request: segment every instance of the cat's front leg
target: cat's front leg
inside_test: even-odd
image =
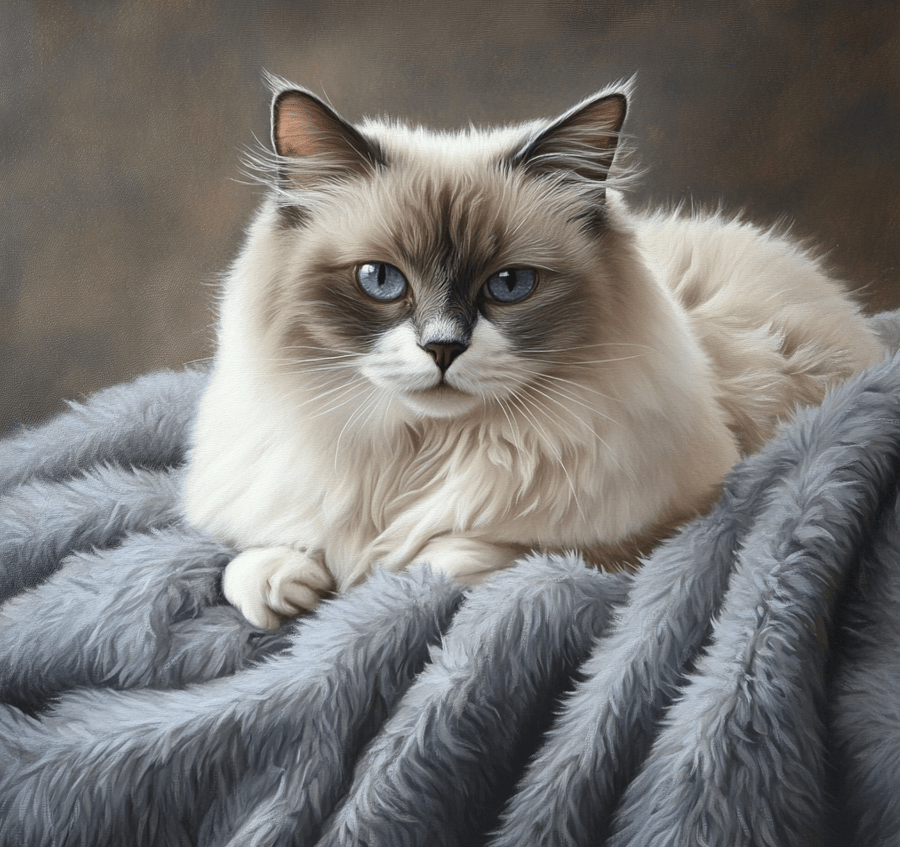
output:
[[[527,553],[529,548],[519,545],[491,542],[480,538],[454,535],[437,536],[430,540],[415,557],[415,561],[428,563],[433,569],[445,572],[458,582],[467,585],[475,585],[479,584],[496,572],[513,564],[516,559]]]
[[[278,629],[283,618],[296,616],[317,606],[323,593],[333,589],[334,581],[324,562],[324,557],[285,546],[253,548],[242,552],[226,566],[223,576],[222,585],[226,599],[240,611],[252,624],[265,629]]]

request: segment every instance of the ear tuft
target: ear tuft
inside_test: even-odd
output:
[[[583,102],[553,122],[513,155],[513,164],[524,167],[533,172],[555,175],[582,182],[605,183],[614,160],[627,110],[627,95],[624,90],[597,95]]]
[[[297,188],[309,187],[318,181],[362,174],[385,162],[378,146],[363,135],[311,92],[296,87],[278,91],[274,98],[272,108],[272,144],[278,156],[289,161],[284,169],[285,177]]]

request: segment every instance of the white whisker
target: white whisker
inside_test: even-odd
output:
[[[571,385],[581,390],[585,390],[602,398],[614,402],[621,402],[620,398],[615,398],[589,386],[584,385],[573,380],[570,380],[550,374],[542,373],[534,375],[534,379],[549,379]],[[599,410],[594,410],[601,414]]]
[[[539,435],[543,435],[543,440],[546,447],[550,450],[551,454],[560,466],[566,478],[571,491],[573,500],[583,520],[586,521],[586,517],[581,507],[573,481],[563,461],[562,456],[556,448],[535,415],[526,408],[523,397],[519,396],[511,399],[514,399],[519,401],[516,405],[532,422],[536,428]],[[535,398],[531,398],[533,402]]]
[[[347,364],[326,364],[324,365],[318,365],[311,367],[306,367],[291,371],[284,371],[282,375],[295,376],[301,376],[313,373],[346,373],[350,370]]]
[[[319,345],[285,345],[283,350],[311,350],[322,351],[329,354],[336,355],[345,355],[349,357],[358,357],[364,355],[358,351],[347,350],[342,348],[331,347]]]
[[[606,358],[591,360],[582,360],[564,361],[548,359],[539,359],[528,356],[528,361],[533,362],[544,363],[559,366],[579,366],[605,364],[626,361],[641,358],[647,354],[636,354],[630,356]]]
[[[365,379],[361,376],[357,376],[348,383],[342,382],[336,386],[327,391],[317,393],[313,396],[309,397],[302,402],[292,407],[297,411],[303,409],[311,404],[316,403],[344,389],[342,393],[338,395],[338,399],[346,394],[352,392],[359,385],[364,383]],[[303,384],[299,384],[278,397],[277,401],[281,403],[299,394],[316,387]]]
[[[517,425],[514,420],[514,416],[511,416],[511,410],[508,411],[508,404],[502,399],[498,399],[498,403],[510,427],[510,434],[513,439],[513,443],[517,451],[521,452],[523,448],[520,433]]]
[[[315,414],[304,419],[310,421],[323,416],[334,412],[352,402],[355,398],[355,391],[349,391],[344,394],[336,398],[328,408],[321,410]]]
[[[349,426],[350,427],[354,420],[358,419],[364,411],[368,410],[370,402],[377,405],[379,390],[377,387],[373,386],[366,396],[358,409],[348,418],[340,432],[335,445],[334,468],[337,470],[341,441]]]
[[[547,386],[548,390],[551,390],[558,396],[554,397],[541,391],[532,385],[529,389],[536,391],[549,400],[574,416],[577,420],[581,420],[578,415],[574,414],[567,404],[562,402],[559,397],[563,398],[568,401],[580,402],[564,394],[560,389],[551,386]],[[604,446],[607,455],[612,461],[618,469],[626,473],[631,479],[636,480],[632,471],[621,464],[616,454],[611,448],[604,438],[593,427],[587,427],[593,436]],[[616,423],[613,419],[609,418],[611,422]],[[589,409],[592,407],[584,406]]]
[[[570,391],[566,391],[558,386],[545,385],[544,387],[549,391],[553,391],[558,396],[566,399],[615,424],[617,424],[616,420],[593,406],[589,405],[578,398]],[[536,377],[537,381],[549,375],[541,374]],[[537,387],[532,384],[533,389],[543,393]],[[572,385],[581,388],[578,384],[573,382]],[[595,392],[607,399],[605,395]],[[560,380],[564,382],[571,382],[566,380]]]
[[[380,405],[378,401],[381,398],[375,398],[372,406],[371,410],[364,420],[360,423],[360,429],[363,430],[367,427],[374,413],[374,412],[378,410]],[[382,416],[382,422],[386,419]]]
[[[592,434],[598,435],[591,425],[566,405],[550,395],[532,385],[529,390],[538,394],[557,405],[579,424]],[[543,408],[549,413],[549,409],[535,397],[532,396],[530,399]],[[561,416],[558,413],[553,415],[554,419],[560,424],[564,423]]]
[[[566,353],[575,350],[583,350],[597,347],[614,346],[622,346],[641,347],[652,351],[654,347],[642,343],[630,342],[598,342],[584,345],[575,345],[562,348],[528,348],[519,350],[520,353]]]

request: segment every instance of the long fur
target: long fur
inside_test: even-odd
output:
[[[504,823],[491,847],[536,843],[550,846],[604,842],[617,845],[706,844],[832,844],[824,828],[824,698],[829,670],[829,648],[840,654],[849,634],[833,635],[833,609],[839,591],[867,547],[880,510],[892,507],[900,465],[900,408],[896,357],[832,393],[822,410],[809,410],[764,451],[743,462],[728,478],[725,495],[713,513],[692,523],[677,539],[663,544],[639,572],[616,629],[603,639],[582,669],[585,674],[507,808]],[[887,697],[897,697],[898,678],[886,678],[881,668],[896,667],[896,634],[881,638],[860,619],[869,616],[866,603],[853,596],[846,625],[851,639],[832,711],[838,730],[838,770],[852,767],[857,783],[844,786],[869,833],[894,833],[897,768],[885,767],[868,730],[880,723]],[[896,569],[890,561],[897,527],[888,513],[871,566],[889,595],[878,603],[874,615],[882,628],[896,597]],[[897,750],[892,731],[880,739]],[[874,681],[876,699],[868,699]]]
[[[364,578],[375,565],[394,571],[423,560],[465,581],[476,582],[533,548],[558,553],[577,547],[592,564],[613,568],[630,564],[681,523],[713,505],[727,469],[762,444],[798,405],[819,402],[827,387],[881,358],[883,351],[842,289],[794,242],[721,216],[634,213],[615,189],[613,159],[627,92],[603,92],[554,121],[448,135],[372,119],[352,128],[300,89],[276,95],[276,185],[254,221],[224,288],[214,368],[194,432],[185,496],[187,518],[239,549],[275,548],[295,557],[298,573],[327,569],[340,590]],[[375,304],[354,284],[354,268],[371,261],[390,262],[407,276],[412,297],[394,304]],[[509,266],[535,268],[540,280],[532,296],[520,304],[497,306],[478,292],[489,274]],[[429,337],[463,339],[468,345],[437,386],[438,369],[423,347]]]
[[[531,557],[486,584],[464,592],[440,574],[416,568],[400,574],[382,573],[275,634],[261,633],[221,600],[217,575],[234,550],[170,519],[179,496],[172,467],[134,474],[126,465],[81,474],[82,524],[95,525],[89,553],[58,536],[59,512],[76,507],[67,480],[25,479],[3,503],[17,514],[34,508],[36,491],[53,521],[32,524],[31,538],[2,548],[0,593],[17,594],[0,607],[0,843],[19,845],[273,845],[326,843],[552,845],[870,845],[896,842],[900,739],[895,712],[900,699],[897,480],[900,473],[900,355],[840,386],[729,475],[720,505],[660,547],[633,577],[584,569],[577,558]],[[147,432],[143,451],[181,453],[152,421],[129,419],[167,382],[148,379],[119,389],[124,416],[78,414],[82,435],[101,447],[122,426]],[[22,590],[16,559],[52,545],[61,559],[39,585]],[[108,521],[106,489],[114,471],[130,479],[117,521]],[[840,777],[829,786],[826,760]]]

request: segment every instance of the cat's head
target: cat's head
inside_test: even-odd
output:
[[[353,127],[309,91],[294,87],[278,89],[273,100],[272,224],[281,254],[276,270],[264,276],[267,327],[285,361],[321,376],[323,391],[330,383],[356,384],[360,392],[374,389],[423,417],[453,417],[503,402],[539,379],[567,379],[576,364],[597,359],[605,330],[621,311],[624,298],[615,228],[609,222],[607,190],[626,109],[626,86],[590,98],[556,119],[495,130],[436,133],[385,121],[368,120]]]

